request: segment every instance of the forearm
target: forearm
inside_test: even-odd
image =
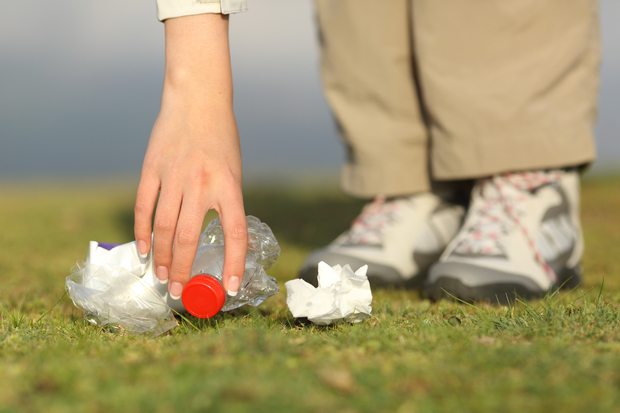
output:
[[[234,154],[234,159],[219,159],[228,166],[237,179],[241,180],[240,149],[233,109],[233,89],[228,38],[228,17],[220,14],[204,14],[165,20],[166,40],[166,66],[160,118],[177,117],[181,110],[184,114],[185,122],[180,126],[196,140],[204,143],[215,152],[223,156]]]
[[[191,114],[198,111],[207,116],[214,109],[232,111],[233,90],[228,37],[228,17],[220,14],[203,14],[165,20],[166,44],[166,67],[162,105],[179,103],[179,101],[192,102],[192,107],[185,107]]]

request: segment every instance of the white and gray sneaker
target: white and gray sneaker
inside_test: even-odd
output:
[[[356,218],[351,227],[328,246],[315,251],[307,258],[300,271],[300,278],[316,286],[318,262],[324,261],[331,266],[349,264],[354,270],[368,263],[368,277],[372,286],[393,285],[409,288],[421,287],[428,269],[438,258],[460,227],[464,214],[464,207],[449,203],[431,192],[390,199],[378,198],[365,206],[361,214]]]
[[[552,170],[506,174],[478,181],[473,189],[470,206],[462,228],[430,271],[426,284],[426,291],[432,299],[453,296],[467,301],[482,300],[505,303],[518,297],[525,298],[539,297],[559,287],[575,287],[580,283],[581,268],[580,263],[583,245],[579,214],[579,176],[575,170]]]

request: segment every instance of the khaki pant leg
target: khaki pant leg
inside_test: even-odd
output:
[[[358,196],[393,196],[429,190],[427,132],[421,115],[413,77],[411,43],[410,6],[408,0],[389,0],[389,8],[383,0],[317,0],[316,4],[321,40],[321,66],[325,94],[338,123],[342,137],[348,148],[348,158],[342,172],[342,185],[345,192]]]
[[[503,172],[578,165],[593,161],[595,154],[593,135],[598,87],[599,45],[598,11],[596,0],[441,0],[413,0],[414,43],[417,55],[421,87],[430,120],[432,147],[431,151],[433,177],[439,179],[475,178]]]

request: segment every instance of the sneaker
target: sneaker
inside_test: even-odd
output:
[[[368,264],[368,277],[372,286],[395,285],[408,288],[421,287],[428,269],[438,258],[460,227],[464,213],[463,206],[447,203],[438,196],[430,192],[387,200],[379,197],[366,206],[349,229],[329,245],[312,253],[306,260],[300,271],[300,278],[316,286],[318,262],[324,261],[331,266],[349,264],[353,269]]]
[[[541,297],[550,291],[562,287],[574,287],[579,284],[581,269],[580,262],[583,249],[583,243],[579,215],[579,177],[576,171],[553,170],[507,174],[478,181],[472,191],[471,203],[463,227],[430,271],[426,285],[426,291],[432,299],[453,296],[467,301],[482,300],[505,303],[518,297],[527,298]]]

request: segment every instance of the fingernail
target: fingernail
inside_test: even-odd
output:
[[[148,253],[147,245],[145,241],[140,240],[140,241],[137,242],[138,249],[140,257],[144,259],[145,258],[147,257]]]
[[[168,271],[167,267],[163,266],[160,266],[156,268],[156,275],[160,283],[164,284],[168,282]]]
[[[181,296],[183,290],[183,286],[181,283],[177,282],[173,282],[170,286],[170,297],[175,300],[178,300]]]
[[[239,277],[235,276],[232,276],[228,281],[228,292],[227,290],[228,295],[233,297],[237,295],[240,286],[240,282]]]

